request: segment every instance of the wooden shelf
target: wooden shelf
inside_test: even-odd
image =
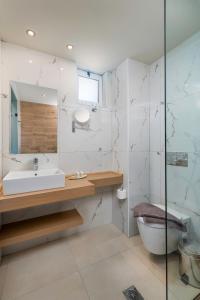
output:
[[[92,173],[88,174],[87,180],[88,180],[94,184],[96,188],[98,187],[102,187],[118,185],[123,183],[123,174],[118,172],[110,171],[106,171],[104,172],[100,172]]]
[[[0,248],[13,245],[17,243],[26,241],[53,233],[57,232],[77,226],[83,224],[83,220],[81,216],[76,209],[68,211],[40,217],[23,221],[13,223],[2,226],[0,234]]]
[[[44,205],[58,202],[71,200],[95,195],[97,188],[118,185],[123,183],[123,174],[118,172],[108,171],[103,172],[89,173],[87,178],[78,180],[68,180],[66,175],[66,184],[64,188],[45,190],[34,192],[12,195],[7,196],[3,195],[3,191],[0,189],[0,213],[21,209],[28,208],[36,206]]]
[[[66,201],[89,196],[95,195],[95,188],[94,184],[86,180],[70,181],[66,179],[66,184],[64,188],[45,190],[27,193],[18,194],[5,196],[2,192],[0,195],[0,213],[5,212],[26,208],[48,204],[64,201]]]

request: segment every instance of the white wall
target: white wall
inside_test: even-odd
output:
[[[200,32],[198,32],[167,54],[166,71],[166,93],[167,97],[166,101],[167,119],[167,151],[172,153],[181,152],[188,154],[188,167],[171,166],[167,165],[167,202],[168,206],[182,212],[191,217],[191,237],[200,240],[199,226],[200,226],[199,184],[200,180],[200,162],[199,158],[200,146],[200,132],[199,128],[200,112],[199,107],[200,85],[200,56],[199,52],[200,44]],[[151,202],[164,203],[165,196],[164,177],[165,160],[164,159],[164,138],[165,134],[164,123],[164,107],[163,103],[164,95],[164,59],[162,58],[151,65],[150,76],[150,196]]]
[[[150,65],[150,129],[150,178],[149,176],[150,184],[150,201],[153,203],[165,203],[165,110],[164,87],[164,58],[162,58]]]
[[[92,113],[89,131],[79,130],[74,134],[71,129],[72,119],[74,110],[81,106],[77,102],[77,74],[76,65],[72,62],[11,44],[3,43],[2,52],[3,70],[2,91],[9,96],[9,84],[11,80],[57,89],[59,104],[58,154],[38,154],[41,169],[59,165],[67,174],[78,170],[93,171],[113,169],[124,172],[124,185],[128,193],[128,199],[122,203],[117,200],[114,192],[109,189],[99,191],[97,196],[70,202],[30,209],[3,214],[3,222],[6,223],[76,207],[84,217],[85,223],[79,230],[83,230],[95,226],[112,222],[129,236],[137,233],[137,227],[132,216],[132,208],[137,204],[144,201],[160,202],[164,200],[163,191],[164,180],[162,174],[164,174],[163,165],[164,153],[162,119],[164,115],[163,94],[162,96],[163,61],[159,61],[150,66],[128,59],[111,73],[104,74],[103,107],[99,108],[96,113]],[[36,155],[9,155],[9,99],[3,101],[4,120],[3,133],[3,173],[6,174],[10,170],[31,168],[32,160]],[[6,253],[36,243],[35,241],[10,249],[6,249]],[[65,68],[62,72],[59,67]],[[42,242],[48,238],[37,241]]]
[[[149,67],[143,64],[127,58],[113,73],[113,107],[114,111],[113,118],[113,158],[114,168],[117,169],[122,170],[124,174],[124,186],[127,190],[128,194],[128,199],[123,202],[116,201],[116,197],[113,197],[113,221],[117,226],[119,228],[130,236],[137,233],[137,227],[134,221],[133,216],[132,208],[137,204],[144,201],[149,201]]]
[[[167,166],[167,183],[168,205],[183,212],[191,217],[191,237],[200,241],[200,233],[199,229],[200,225],[200,108],[200,32],[198,32],[167,54],[167,118],[167,152],[184,152],[188,154],[188,167]]]
[[[113,131],[112,135],[113,151],[113,167],[114,169],[122,171],[124,175],[124,188],[129,189],[129,157],[128,153],[129,149],[128,138],[128,129],[129,125],[128,116],[128,60],[126,60],[112,72],[112,84],[113,106],[113,110],[112,127]],[[128,204],[129,198],[124,201],[118,201],[114,193],[113,198],[113,222],[119,229],[128,234],[129,223],[128,212]]]
[[[58,154],[37,154],[41,168],[46,168],[54,166],[58,166],[63,169],[66,173],[71,173],[78,170],[83,170],[87,172],[92,171],[108,170],[112,168],[111,121],[111,117],[112,113],[110,104],[109,79],[109,74],[104,75],[104,82],[106,82],[106,88],[104,94],[104,106],[98,109],[96,113],[91,112],[91,118],[89,130],[76,130],[76,133],[72,133],[72,116],[75,110],[80,106],[77,102],[77,71],[75,63],[46,54],[3,42],[2,47],[3,75],[2,82],[2,91],[9,96],[9,82],[12,80],[52,88],[58,90],[59,111],[58,138]],[[40,207],[3,214],[3,222],[6,223],[71,208],[77,207],[84,219],[85,223],[80,229],[81,230],[95,226],[112,222],[112,194],[110,189],[99,190],[97,196],[70,202],[66,204],[62,203],[54,205]],[[9,155],[9,98],[3,101],[3,114],[4,118],[3,123],[3,171],[4,175],[10,170],[31,168],[33,158],[37,155]],[[15,250],[25,246],[20,244]],[[13,249],[7,249],[6,252],[13,251]],[[37,242],[49,239],[44,238]],[[62,72],[60,66],[65,69]],[[32,63],[28,63],[31,59]]]

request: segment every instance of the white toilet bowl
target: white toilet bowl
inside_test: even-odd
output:
[[[137,217],[137,222],[142,241],[143,241],[144,245],[148,251],[154,254],[161,255],[162,255],[166,254],[166,233],[165,224],[147,223],[144,221],[143,217],[139,217],[138,219]],[[177,250],[178,248],[178,242],[181,237],[182,233],[182,232],[176,229],[167,227],[167,239],[168,249],[167,253],[171,253]],[[185,224],[188,224],[190,221],[190,217],[171,209],[168,209],[168,212],[173,215],[180,220]],[[166,208],[162,205],[153,204],[156,206],[162,209],[163,211]]]

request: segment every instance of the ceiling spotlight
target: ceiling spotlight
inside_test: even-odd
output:
[[[43,92],[42,97],[46,97],[46,94],[44,93]]]
[[[31,37],[33,37],[37,34],[32,30],[28,29],[29,30],[26,30],[27,35]]]
[[[60,71],[64,71],[64,68],[62,67],[60,67]]]
[[[31,64],[34,62],[30,59],[28,62]]]
[[[67,48],[68,50],[72,50],[73,49],[73,45],[69,44],[68,43]]]

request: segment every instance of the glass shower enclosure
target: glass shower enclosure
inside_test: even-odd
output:
[[[200,299],[200,0],[165,0],[165,83],[166,105],[166,202],[167,210],[173,209],[181,213],[181,217],[186,229],[180,234],[179,239],[178,251],[167,255],[167,291],[169,300],[185,300]],[[167,225],[167,247],[169,247],[171,235],[169,227]]]

